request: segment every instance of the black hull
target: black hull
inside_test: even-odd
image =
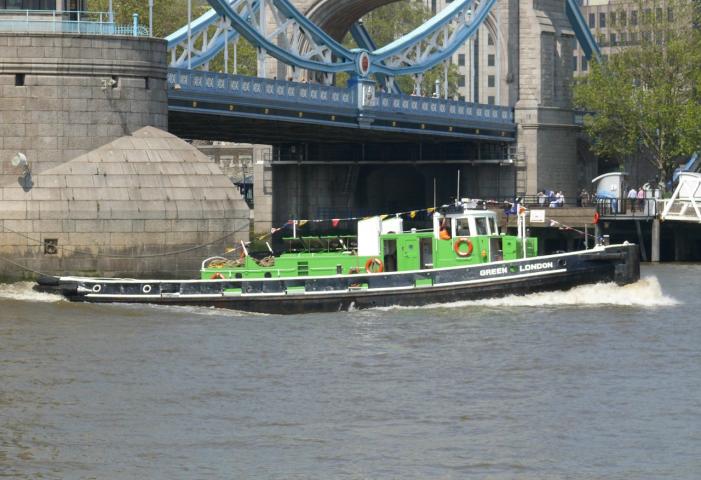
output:
[[[388,275],[342,277],[318,279],[289,279],[274,281],[206,281],[190,282],[89,279],[59,279],[53,286],[45,284],[42,290],[58,288],[69,300],[96,303],[145,303],[167,305],[215,307],[262,313],[289,314],[328,312],[391,306],[419,306],[568,289],[581,285],[605,282],[615,282],[621,285],[636,282],[639,278],[639,262],[637,245],[621,245],[599,250],[532,258],[525,261],[505,262],[458,269],[434,270]],[[252,291],[251,295],[224,296],[221,292],[232,285]],[[348,281],[370,280],[370,288],[361,290],[348,289]],[[304,284],[305,293],[285,294],[283,289]],[[423,279],[430,278],[434,286],[414,287],[417,278]],[[175,285],[180,286],[176,295],[165,292]],[[146,284],[151,295],[142,294]],[[100,285],[100,293],[94,293],[95,285]],[[153,292],[162,290],[163,294],[154,295]]]

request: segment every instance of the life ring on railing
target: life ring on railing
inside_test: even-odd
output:
[[[381,273],[384,271],[384,267],[383,263],[380,259],[376,257],[372,257],[366,261],[365,267],[366,273]],[[377,268],[375,271],[372,267],[377,266]]]
[[[593,223],[597,225],[600,219],[600,215],[598,211],[594,213]]]
[[[226,278],[223,275],[223,274],[216,272],[218,273],[215,273],[209,278],[217,280],[222,280]]]
[[[465,237],[459,237],[456,241],[454,245],[454,250],[456,254],[460,257],[467,257],[471,255],[473,251],[473,245],[470,239]],[[460,247],[464,244],[466,244],[468,249],[467,252],[460,251]]]

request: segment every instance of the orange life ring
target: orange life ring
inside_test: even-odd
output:
[[[593,221],[594,224],[598,224],[598,223],[600,219],[600,215],[597,211],[596,213],[595,211]]]
[[[454,245],[454,250],[457,255],[461,257],[467,257],[471,255],[473,251],[473,245],[470,239],[465,237],[459,237],[456,241]],[[461,244],[466,244],[468,248],[467,252],[460,251]]]
[[[209,278],[214,279],[225,279],[225,278],[222,273],[216,272],[218,273],[215,273]]]
[[[384,267],[383,262],[378,258],[375,257],[368,259],[365,265],[365,269],[367,273],[381,273],[384,271]],[[377,270],[372,270],[372,269],[373,264],[377,266]]]

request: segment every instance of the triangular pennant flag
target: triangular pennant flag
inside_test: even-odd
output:
[[[381,220],[384,220],[390,216],[387,214],[382,214],[380,217]]]
[[[331,220],[332,226],[332,227],[336,228],[339,225],[340,219],[336,218]]]
[[[297,225],[300,227],[303,226],[308,223],[308,220],[299,220]]]
[[[434,208],[428,208],[427,211],[428,215],[429,214],[433,213],[436,209]]]
[[[417,213],[416,211],[411,211],[410,214],[410,218],[413,219],[416,217]]]

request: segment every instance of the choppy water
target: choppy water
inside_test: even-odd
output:
[[[189,479],[250,478],[279,479],[523,479],[701,479],[701,265],[666,265],[644,268],[645,280],[630,286],[597,285],[566,292],[411,309],[394,308],[327,315],[267,316],[207,309],[69,304],[54,296],[33,293],[26,284],[0,286],[0,478]]]

